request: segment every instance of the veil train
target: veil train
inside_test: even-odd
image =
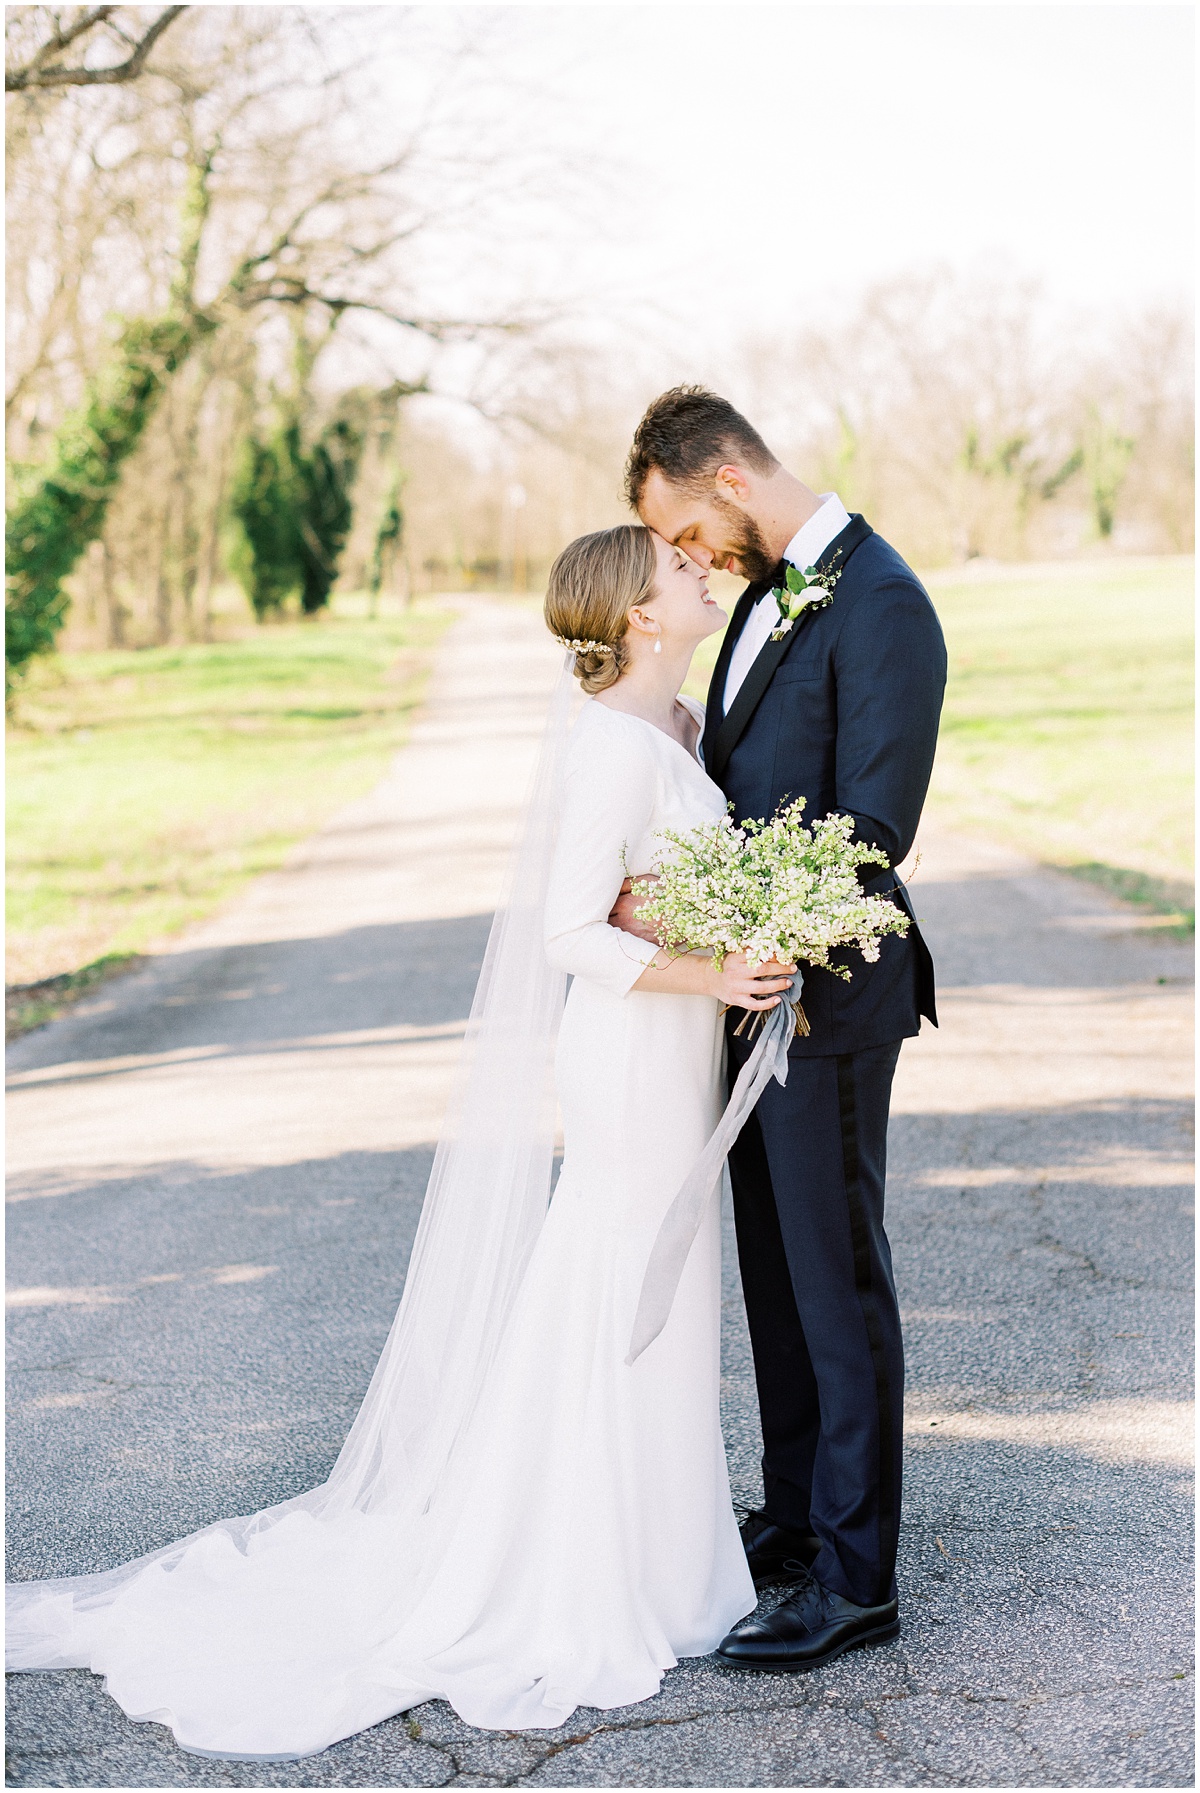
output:
[[[233,1644],[242,1582],[237,1565],[257,1564],[259,1595],[268,1584],[279,1600],[270,1622],[284,1655],[298,1671],[295,1624],[306,1619],[320,1631],[331,1591],[371,1572],[372,1560],[385,1548],[389,1571],[399,1568],[405,1606],[415,1608],[438,1567],[439,1543],[456,1504],[435,1501],[476,1408],[549,1202],[555,1134],[553,1053],[565,999],[566,976],[550,967],[543,945],[543,914],[552,853],[557,789],[574,696],[569,653],[553,691],[538,760],[476,990],[448,1112],[438,1144],[398,1312],[354,1423],[327,1481],[305,1494],[252,1514],[222,1520],[163,1548],[104,1572],[77,1577],[11,1584],[7,1588],[7,1667],[12,1672],[88,1667],[113,1675],[104,1663],[119,1606],[133,1627],[138,1603],[170,1578],[179,1596],[195,1581],[196,1597],[179,1616],[179,1625],[226,1626]],[[325,1673],[335,1641],[327,1634],[314,1643],[313,1670]],[[271,1759],[288,1759],[337,1740],[329,1738]],[[175,1720],[158,1710],[133,1716]],[[349,1712],[344,1736],[360,1724]],[[136,1637],[121,1642],[136,1654]]]

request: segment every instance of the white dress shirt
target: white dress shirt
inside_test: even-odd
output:
[[[727,714],[752,665],[778,623],[779,611],[773,592],[769,591],[760,598],[747,619],[736,644],[730,661],[723,693],[723,713]],[[850,523],[849,514],[836,494],[823,494],[820,507],[792,538],[782,557],[802,572],[816,563],[819,557]]]

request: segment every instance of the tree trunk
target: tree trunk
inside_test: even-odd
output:
[[[103,538],[101,543],[102,553],[103,586],[107,613],[108,644],[110,648],[118,649],[126,647],[126,625],[129,613],[121,601],[116,589],[113,557],[107,542]]]

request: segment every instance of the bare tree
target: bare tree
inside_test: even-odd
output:
[[[751,343],[732,380],[769,437],[805,477],[836,488],[870,514],[917,562],[1068,552],[1099,542],[1135,542],[1148,549],[1184,546],[1189,539],[1184,503],[1171,503],[1172,525],[1151,518],[1151,495],[1190,489],[1190,362],[1186,325],[1172,331],[1162,313],[1149,313],[1134,326],[1103,318],[1057,319],[1034,286],[996,276],[968,278],[943,272],[893,280],[871,290],[834,325],[800,331],[790,340]]]
[[[1155,306],[1132,318],[1060,316],[1031,285],[993,275],[966,278],[944,272],[896,278],[864,294],[829,324],[754,340],[705,369],[665,348],[655,359],[634,339],[617,354],[579,348],[551,333],[491,360],[479,408],[497,420],[491,436],[468,432],[453,414],[421,404],[406,423],[413,474],[406,491],[410,554],[419,580],[506,583],[514,542],[505,493],[518,482],[530,500],[521,514],[534,583],[569,537],[626,515],[619,497],[621,469],[632,428],[653,393],[680,378],[706,378],[742,406],[793,470],[819,489],[835,489],[921,566],[979,557],[1013,559],[1105,550],[1179,553],[1191,547],[1194,475],[1191,331],[1185,308]]]
[[[76,412],[94,435],[96,395],[131,353],[128,333],[111,341],[113,303],[140,318],[135,347],[139,369],[154,344],[137,430],[105,465],[152,447],[159,500],[148,539],[158,542],[157,570],[145,568],[156,635],[183,626],[197,605],[199,542],[219,538],[214,518],[195,512],[196,462],[229,466],[228,439],[198,447],[197,429],[246,427],[245,409],[209,400],[203,383],[227,378],[219,357],[199,348],[228,334],[253,353],[252,389],[281,392],[287,383],[284,317],[325,318],[323,359],[344,338],[348,355],[375,367],[378,389],[409,394],[427,389],[439,354],[508,337],[537,321],[511,304],[473,316],[428,304],[422,261],[429,243],[454,234],[469,256],[468,225],[484,240],[502,181],[520,186],[522,169],[498,155],[467,108],[481,62],[469,46],[441,45],[442,67],[399,117],[395,93],[371,94],[369,60],[340,17],[282,9],[192,8],[172,38],[174,57],[140,84],[20,90],[9,101],[11,206],[10,443],[31,471],[49,462],[55,492],[65,485],[52,451],[62,429],[77,440]],[[112,492],[71,522],[80,549],[105,520]],[[169,384],[179,392],[160,428],[151,415]],[[363,142],[388,143],[386,152],[364,160]],[[97,470],[89,464],[85,483],[94,494]]]
[[[24,58],[6,66],[6,92],[18,92],[74,86],[114,85],[134,81],[146,71],[149,53],[177,17],[187,9],[182,5],[167,6],[146,26],[137,17],[143,9],[104,5],[61,9],[41,7],[13,8],[14,13],[25,15],[15,46],[10,35],[9,48],[24,52]],[[69,66],[53,59],[71,49],[86,56],[95,46],[114,41],[127,53],[121,62],[103,62],[98,66],[85,62]],[[32,49],[27,46],[30,35],[41,38]]]

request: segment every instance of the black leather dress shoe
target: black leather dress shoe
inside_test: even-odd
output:
[[[763,1512],[750,1510],[740,1528],[740,1534],[756,1588],[778,1582],[793,1582],[810,1568],[820,1549],[819,1539],[815,1535],[775,1525]]]
[[[852,1649],[883,1643],[900,1636],[897,1600],[879,1606],[863,1607],[829,1591],[806,1572],[795,1594],[764,1618],[747,1620],[735,1628],[720,1645],[717,1654],[728,1665],[743,1669],[800,1672],[812,1670]]]

